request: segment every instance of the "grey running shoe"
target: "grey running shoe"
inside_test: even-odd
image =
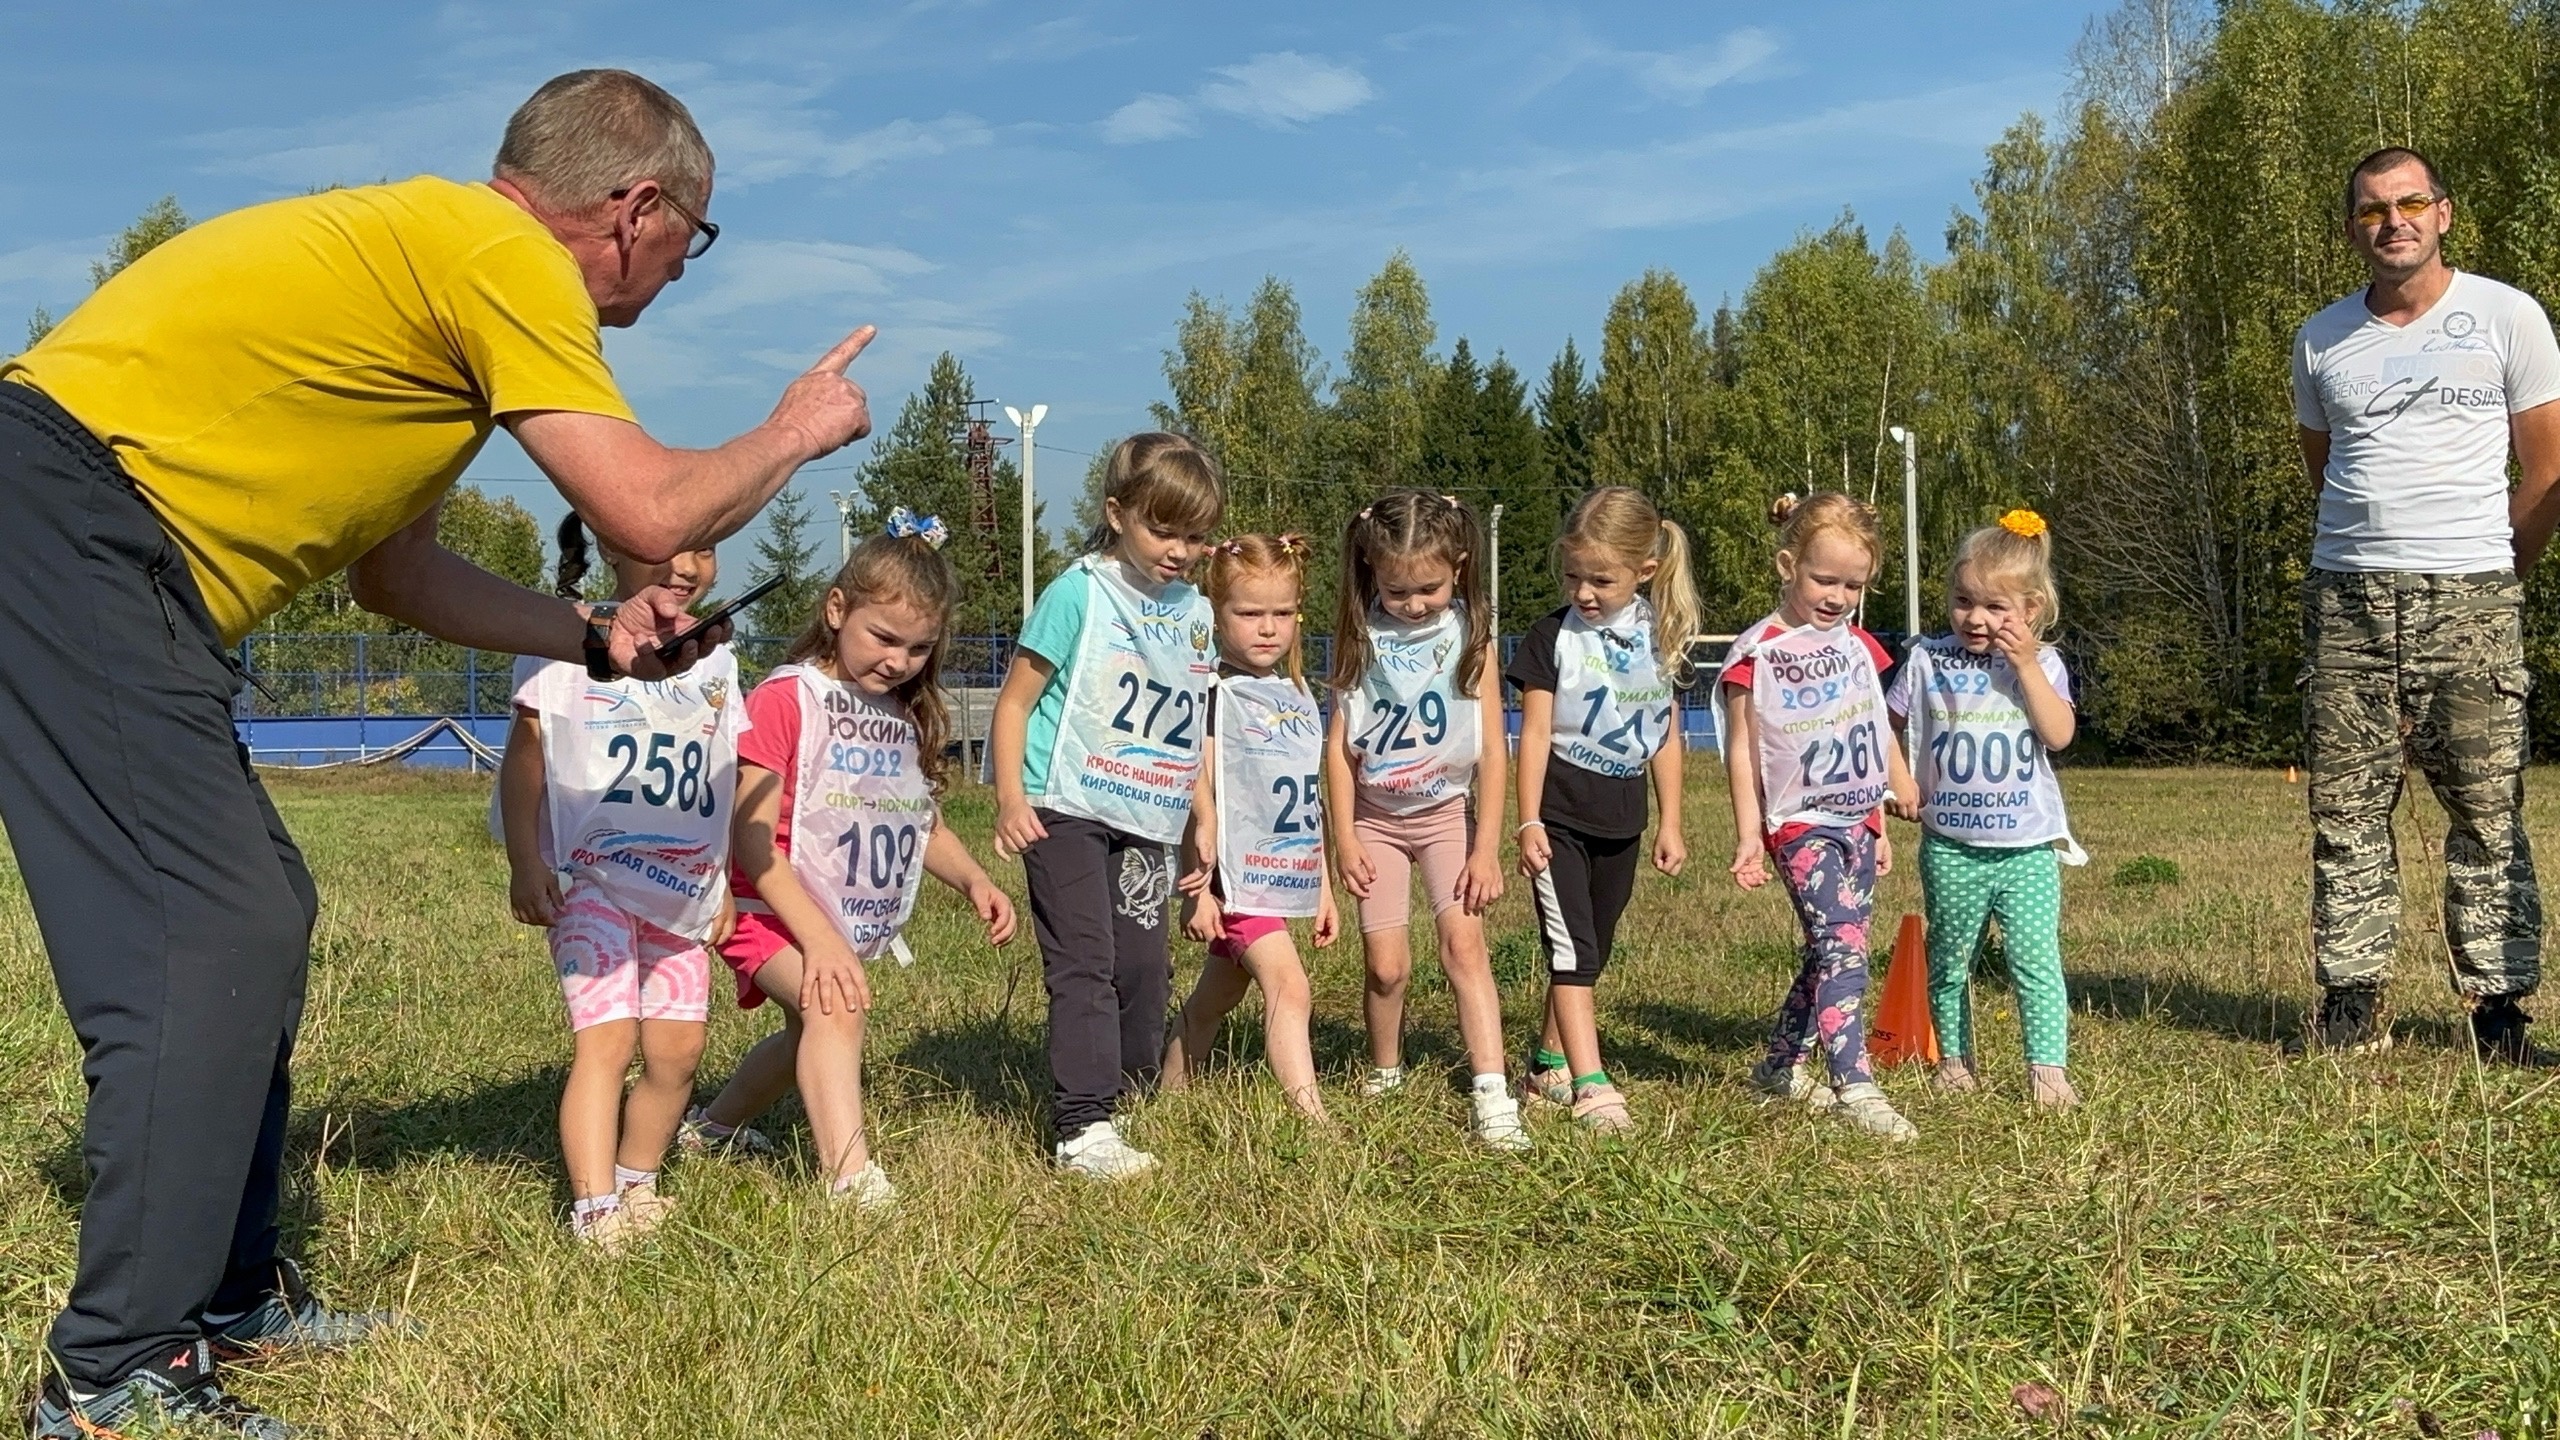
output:
[[[1539,1070],[1532,1065],[1525,1069],[1519,1088],[1523,1102],[1537,1102],[1559,1107],[1571,1107],[1575,1101],[1572,1077],[1568,1067]]]
[[[1838,1096],[1831,1086],[1817,1079],[1802,1061],[1781,1068],[1771,1059],[1765,1058],[1752,1069],[1749,1083],[1756,1096],[1766,1103],[1792,1102],[1802,1104],[1817,1112],[1831,1110],[1838,1102]]]
[[[704,1107],[696,1106],[689,1109],[676,1134],[676,1145],[680,1152],[690,1156],[729,1154],[761,1159],[778,1158],[782,1153],[781,1147],[753,1126],[741,1125],[721,1133],[711,1122]]]
[[[30,1440],[112,1440],[175,1428],[190,1433],[230,1434],[256,1440],[309,1440],[315,1432],[297,1429],[226,1392],[214,1378],[214,1354],[210,1342],[199,1340],[148,1364],[101,1392],[75,1399],[58,1373],[46,1376],[29,1419]]]
[[[2348,1055],[2386,1051],[2393,1043],[2387,1008],[2379,987],[2328,987],[2301,1035],[2288,1040],[2284,1048],[2288,1055],[2298,1057],[2316,1053]]]
[[[1865,1132],[1895,1143],[1906,1143],[1917,1139],[1917,1128],[1895,1110],[1878,1085],[1871,1083],[1842,1086],[1838,1092],[1838,1108],[1834,1113]]]
[[[287,1350],[328,1350],[351,1346],[378,1332],[413,1333],[416,1323],[392,1311],[348,1311],[329,1308],[312,1295],[296,1263],[280,1259],[277,1263],[278,1289],[244,1314],[220,1323],[206,1316],[207,1337],[218,1356],[225,1361],[239,1361]]]

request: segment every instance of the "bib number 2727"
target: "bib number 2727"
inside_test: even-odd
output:
[[[644,765],[639,736],[625,731],[608,738],[607,757],[620,762],[620,769],[603,797],[604,803],[639,804],[713,817],[716,809],[716,791],[703,769],[708,754],[700,741],[687,741],[677,755],[667,753],[675,746],[675,737],[662,731],[649,734],[647,757]],[[637,769],[647,777],[636,791],[629,783]]]
[[[1116,680],[1125,697],[1110,723],[1113,729],[1138,735],[1143,739],[1157,739],[1158,721],[1166,716],[1168,701],[1172,702],[1170,722],[1161,737],[1162,743],[1180,750],[1193,748],[1192,726],[1195,718],[1195,697],[1187,692],[1178,692],[1154,680],[1141,680],[1139,676],[1124,672]],[[1152,702],[1147,705],[1142,719],[1133,719],[1141,701],[1152,695]]]

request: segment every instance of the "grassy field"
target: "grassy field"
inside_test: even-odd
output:
[[[2405,1435],[2541,1434],[2560,1384],[2559,1098],[2549,1077],[2477,1071],[2447,996],[2431,901],[2416,906],[2401,967],[2401,1049],[2355,1062],[2280,1063],[2274,1045],[2309,1001],[2302,792],[2263,772],[2075,772],[2068,787],[2093,866],[2069,875],[2065,925],[2082,1111],[2028,1114],[2013,1014],[1996,989],[1985,998],[1988,1095],[1934,1098],[1911,1070],[1887,1078],[1923,1139],[1891,1151],[1803,1113],[1763,1114],[1740,1084],[1794,961],[1784,899],[1730,886],[1720,790],[1699,797],[1689,878],[1644,877],[1601,999],[1613,1070],[1629,1082],[1640,1133],[1604,1143],[1549,1121],[1527,1158],[1493,1158],[1465,1142],[1446,992],[1420,982],[1408,1055],[1432,1081],[1362,1101],[1356,944],[1318,958],[1319,1049],[1339,1130],[1298,1124],[1260,1067],[1251,1005],[1203,1087],[1139,1105],[1130,1128],[1165,1167],[1120,1189],[1061,1183],[1043,1164],[1039,962],[1028,940],[990,952],[948,894],[931,888],[913,935],[922,964],[878,970],[871,1113],[903,1203],[883,1217],[827,1209],[804,1162],[699,1161],[669,1174],[684,1211],[661,1242],[609,1263],[565,1239],[552,1113],[569,1046],[539,936],[505,917],[503,861],[481,832],[485,782],[415,774],[276,783],[325,895],[301,1051],[288,1241],[334,1299],[405,1307],[423,1334],[241,1377],[239,1389],[344,1436],[1598,1436]],[[78,1189],[79,1068],[20,892],[0,891],[0,1365],[23,1396],[70,1272]],[[1539,1002],[1522,886],[1492,917],[1515,1048]],[[704,1087],[773,1022],[718,1001]],[[2536,776],[2535,831],[2550,858],[2560,775]],[[2432,891],[2420,810],[2407,813],[2413,895]],[[2143,854],[2176,862],[2176,882],[2127,884],[2118,869]],[[951,806],[973,842],[986,833],[982,791]],[[1917,907],[1905,872],[1885,884],[1886,915]],[[2040,1420],[2012,1394],[2026,1384],[2061,1397]]]

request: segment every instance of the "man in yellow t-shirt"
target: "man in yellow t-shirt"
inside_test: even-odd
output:
[[[233,737],[234,643],[309,583],[346,569],[359,604],[459,645],[584,662],[599,676],[667,674],[653,647],[685,624],[683,605],[661,589],[609,610],[531,592],[476,568],[436,543],[436,507],[497,424],[505,424],[607,546],[645,559],[708,546],[744,526],[800,466],[869,432],[866,397],[843,373],[872,335],[862,328],[788,386],[765,424],[707,451],[662,447],[636,423],[602,356],[599,325],[627,326],[711,244],[712,155],[681,103],[627,71],[581,71],[547,82],[511,119],[488,184],[422,178],[279,201],[216,218],[165,243],[109,281],[41,343],[0,370],[0,609],[16,642],[0,676],[0,806],[91,1081],[84,1142],[91,1175],[70,1302],[54,1325],[35,1434],[113,1431],[152,1409],[261,1436],[282,1428],[218,1388],[215,1358],[347,1342],[383,1320],[324,1307],[277,1254],[276,1215],[292,1053],[318,900],[309,873]]]

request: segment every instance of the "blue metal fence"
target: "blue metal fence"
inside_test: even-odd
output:
[[[447,721],[449,726],[402,757],[418,763],[461,766],[480,762],[466,735],[488,750],[502,749],[511,714],[515,657],[458,646],[415,634],[261,634],[243,641],[237,657],[249,680],[233,704],[236,728],[255,761],[270,765],[313,766],[374,758]],[[1013,636],[954,636],[944,654],[943,683],[952,690],[988,690],[998,686],[1013,657]],[[742,637],[733,643],[751,681],[781,662],[789,637]],[[1713,743],[1713,718],[1708,687],[1700,684],[1683,695],[1684,727],[1693,746]],[[1321,677],[1330,665],[1331,636],[1308,636],[1304,662],[1310,678]],[[1507,635],[1499,642],[1506,663],[1519,641]],[[1508,727],[1517,734],[1516,705]]]

